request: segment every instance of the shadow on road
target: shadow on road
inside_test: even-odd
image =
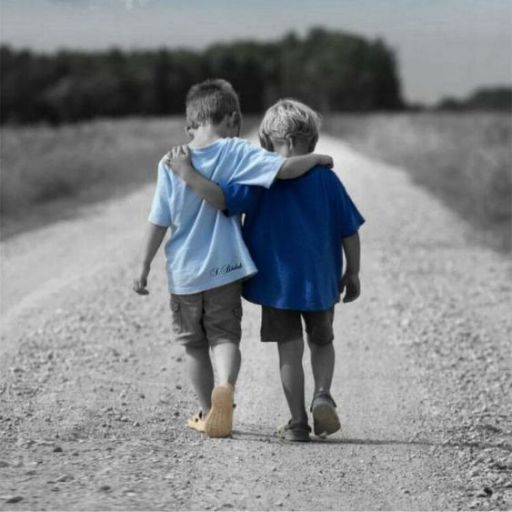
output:
[[[312,437],[310,443],[317,445],[366,445],[384,446],[393,445],[435,447],[486,449],[492,448],[512,452],[512,445],[504,444],[503,445],[490,443],[476,442],[444,442],[425,440],[370,439],[348,438],[330,438],[324,439]],[[281,439],[274,433],[268,433],[246,430],[248,431],[234,430],[232,438],[234,440],[282,444],[288,444],[288,442]]]

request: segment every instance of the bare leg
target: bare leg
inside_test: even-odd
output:
[[[333,343],[322,345],[312,343],[308,343],[311,351],[311,361],[312,369],[315,385],[315,395],[321,391],[325,391],[329,392],[331,387],[333,377],[335,361],[335,352]]]
[[[234,389],[240,368],[241,360],[241,356],[239,348],[237,344],[229,342],[217,344],[212,347],[219,383],[213,390],[211,399],[212,405],[210,412],[206,419],[205,426],[205,431],[209,437],[218,438],[227,437],[232,434],[233,418],[233,407]]]
[[[189,374],[194,389],[198,397],[201,409],[206,416],[211,406],[211,396],[214,384],[213,370],[210,358],[209,349],[207,346],[202,348],[186,347]]]
[[[241,355],[240,350],[237,344],[229,342],[217,344],[212,348],[219,382],[220,385],[229,383],[234,387],[236,383],[241,364]]]
[[[302,338],[277,344],[278,346],[280,364],[280,370],[282,385],[291,414],[292,422],[307,422],[307,414],[305,409],[304,386],[304,375],[302,363],[302,358],[304,350],[304,343]]]

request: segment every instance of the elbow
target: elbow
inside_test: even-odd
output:
[[[290,170],[288,165],[287,164],[288,159],[287,161],[286,159],[281,166],[276,176],[276,180],[277,179],[283,180],[290,179]]]

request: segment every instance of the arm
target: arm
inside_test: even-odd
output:
[[[346,291],[343,301],[345,303],[354,301],[360,296],[360,282],[359,278],[360,264],[360,240],[358,232],[357,232],[352,235],[342,239],[342,244],[346,262],[346,269],[341,281],[341,292]]]
[[[162,242],[168,228],[149,223],[149,226],[147,231],[145,248],[141,271],[138,279],[135,279],[133,285],[133,290],[140,295],[146,295],[150,292],[147,289],[147,280],[150,270],[152,261]]]
[[[277,178],[284,180],[297,178],[307,173],[312,168],[317,165],[324,165],[329,167],[333,167],[333,161],[330,156],[312,153],[309,154],[289,157],[288,156],[282,165],[277,175]]]
[[[211,181],[195,170],[192,165],[190,149],[186,146],[179,146],[172,149],[168,156],[166,162],[175,174],[179,175],[194,192],[204,199],[214,207],[222,211],[226,210],[226,203],[223,191],[216,183]]]

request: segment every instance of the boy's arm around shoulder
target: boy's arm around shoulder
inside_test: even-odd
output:
[[[325,166],[331,168],[333,167],[333,160],[330,156],[321,154],[309,153],[310,154],[289,157],[285,159],[276,177],[283,180],[292,179],[297,178],[305,174],[314,167],[318,165]]]
[[[205,177],[193,167],[191,159],[191,153],[190,148],[186,145],[174,147],[165,157],[165,162],[175,174],[181,177],[192,190],[214,207],[222,211],[226,210],[226,203],[223,192],[219,185]]]
[[[262,187],[258,186],[253,186],[235,182],[217,183],[205,177],[196,170],[192,165],[190,149],[186,146],[180,146],[172,149],[166,156],[165,163],[170,167],[171,171],[181,177],[187,184],[191,188],[201,197],[217,209],[222,211],[228,216],[237,215],[244,213],[253,206],[262,191]]]

